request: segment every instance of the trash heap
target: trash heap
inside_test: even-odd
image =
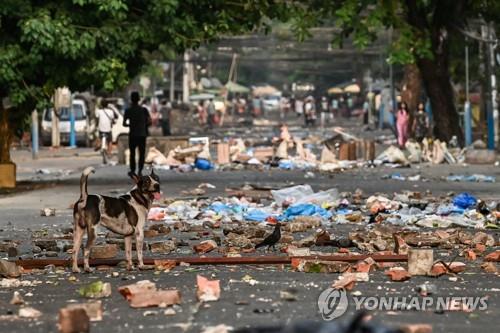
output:
[[[267,197],[260,196],[249,186],[244,190],[235,193],[239,195],[225,198],[177,200],[151,209],[149,216],[151,220],[173,223],[181,221],[191,224],[199,224],[216,221],[221,223],[242,222],[289,222],[298,217],[311,217],[318,218],[323,226],[331,227],[337,224],[385,224],[408,227],[446,228],[456,226],[480,229],[491,228],[498,228],[498,220],[500,216],[500,204],[493,202],[484,202],[467,193],[463,193],[436,198],[429,193],[413,192],[396,193],[392,197],[381,195],[372,195],[365,199],[361,190],[357,190],[353,193],[339,193],[336,189],[314,192],[310,185],[298,185],[277,190],[269,190]],[[199,194],[193,190],[186,193]]]
[[[420,144],[411,140],[407,142],[404,151],[393,145],[386,146],[383,140],[364,140],[349,133],[341,127],[334,127],[325,141],[324,135],[317,135],[313,133],[292,135],[284,124],[277,135],[263,138],[251,137],[244,139],[238,136],[230,137],[210,142],[208,137],[198,138],[190,138],[187,146],[161,151],[154,146],[150,148],[145,161],[152,164],[156,168],[186,172],[196,170],[240,170],[245,168],[293,170],[335,172],[353,168],[387,165],[391,167],[406,167],[418,163],[443,164],[483,163],[494,164],[497,155],[484,149],[459,149],[455,145],[451,148],[444,142],[426,139]],[[458,175],[449,181],[485,181],[492,182],[491,178],[463,176]]]

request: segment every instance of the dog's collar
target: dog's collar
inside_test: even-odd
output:
[[[149,208],[150,202],[150,201],[139,189],[135,187],[134,189],[133,189],[129,192],[133,199],[138,203],[146,208]]]

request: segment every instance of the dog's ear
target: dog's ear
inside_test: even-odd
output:
[[[154,169],[152,166],[151,170],[151,174],[149,174],[153,177],[157,175],[154,173]]]
[[[137,174],[133,173],[129,173],[129,175],[134,182],[134,183],[138,184],[136,183],[139,183],[140,178]]]

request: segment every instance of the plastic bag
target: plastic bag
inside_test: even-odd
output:
[[[458,207],[465,209],[467,209],[475,205],[477,201],[477,199],[473,196],[468,193],[464,192],[457,195],[453,198],[453,204]]]
[[[281,217],[283,219],[289,219],[298,216],[319,216],[325,219],[328,219],[332,217],[332,213],[321,207],[313,204],[302,203],[304,204],[298,204],[290,207],[285,210]]]
[[[278,205],[281,206],[284,202],[291,203],[295,203],[304,197],[315,194],[310,185],[298,185],[296,186],[290,187],[278,190],[271,190],[271,194]]]
[[[204,170],[209,170],[213,168],[213,164],[208,160],[201,158],[197,158],[195,161],[195,166],[197,169]]]

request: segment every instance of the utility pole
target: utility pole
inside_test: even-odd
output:
[[[468,40],[466,36],[465,41],[465,91],[466,95],[464,107],[464,116],[465,138],[465,145],[469,147],[472,143],[472,128],[471,109],[469,97],[469,59]]]
[[[488,139],[487,144],[488,149],[494,150],[498,141],[498,112],[496,99],[497,95],[496,78],[494,71],[495,62],[494,51],[496,47],[496,40],[493,28],[491,24],[486,24],[481,26],[481,35],[485,45],[486,75],[488,87],[486,90],[486,115]]]
[[[495,50],[497,45],[497,41],[493,23],[491,21],[489,24],[489,40],[490,40],[488,44],[489,48],[490,74],[491,94],[492,110],[493,116],[494,138],[494,147],[497,147],[499,140],[499,115],[497,99],[497,93],[498,95],[497,87],[495,71]]]
[[[170,64],[170,84],[169,97],[171,104],[174,100],[175,96],[175,62],[172,61]]]
[[[189,93],[190,95],[189,88],[190,90],[189,84],[190,86],[189,77],[189,73],[190,57],[189,52],[187,49],[184,53],[183,74],[183,102],[186,103],[189,101]]]

